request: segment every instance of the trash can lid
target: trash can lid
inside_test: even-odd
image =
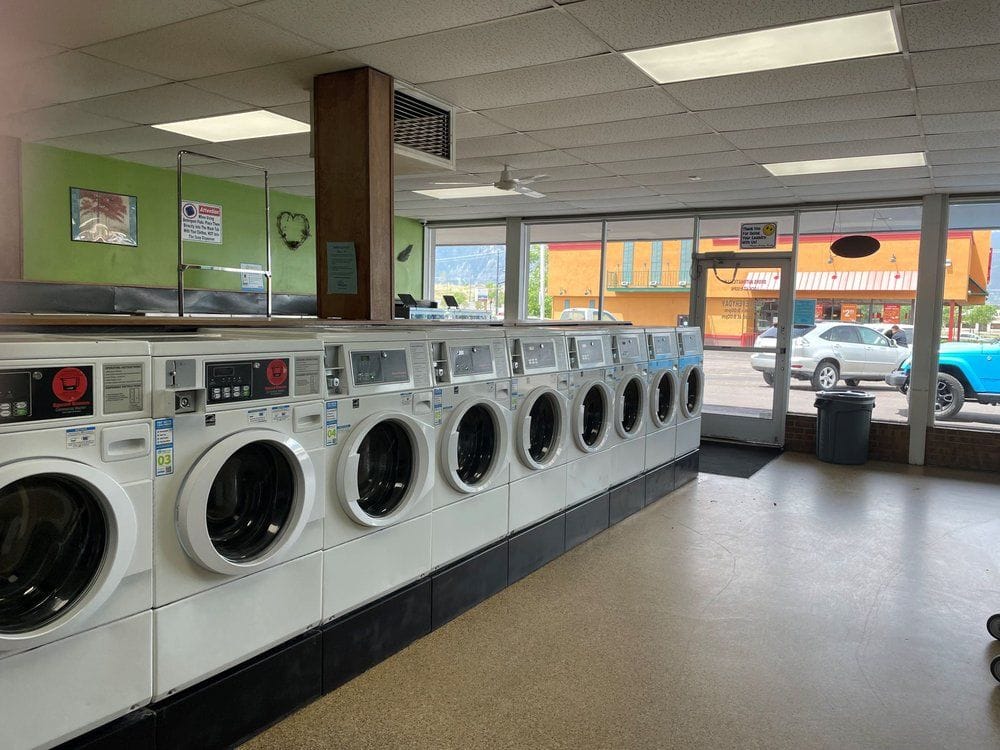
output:
[[[844,403],[867,404],[875,404],[875,397],[873,394],[859,390],[834,390],[830,391],[822,391],[815,393],[816,401],[831,401]]]

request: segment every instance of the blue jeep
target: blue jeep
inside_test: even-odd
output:
[[[950,342],[941,344],[939,356],[939,371],[935,403],[935,414],[938,419],[953,418],[961,409],[965,401],[976,401],[980,403],[995,405],[1000,404],[1000,342],[984,343],[966,343]],[[908,390],[910,374],[911,358],[906,358],[899,368],[886,376],[885,381],[905,394]]]

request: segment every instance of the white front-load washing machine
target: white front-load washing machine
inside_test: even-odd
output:
[[[678,342],[675,328],[648,328],[645,332],[648,355],[648,401],[649,407],[645,451],[645,469],[650,470],[671,463],[677,456],[676,429],[679,410],[679,369],[677,351]]]
[[[567,508],[607,491],[611,485],[611,453],[608,449],[610,435],[615,429],[613,425],[615,408],[614,392],[609,384],[613,375],[613,359],[611,347],[611,334],[605,329],[571,329],[566,335],[570,369],[569,386],[571,440],[568,445],[567,468]]]
[[[433,486],[432,541],[432,566],[437,569],[507,536],[508,530],[511,427],[509,358],[505,332],[499,327],[476,328],[433,328],[428,333],[435,388],[433,394],[438,420],[436,448],[437,475]]]
[[[645,437],[647,426],[648,383],[647,378],[647,356],[643,330],[625,326],[612,329],[611,338],[613,365],[610,383],[614,390],[614,430],[609,433],[609,450],[611,454],[610,479],[612,486],[623,483],[642,474],[645,467]]]
[[[10,334],[0,337],[0,694],[0,747],[10,750],[52,746],[149,703],[152,695],[152,445],[148,346],[140,342]]]
[[[676,450],[678,458],[699,449],[701,439],[701,415],[704,397],[704,360],[701,330],[696,327],[677,328],[679,379],[679,406],[677,422],[677,443]]]
[[[568,353],[564,333],[550,330],[513,329],[508,334],[508,345],[511,362],[511,407],[513,415],[512,454],[510,465],[510,495],[509,530],[514,532],[561,512],[566,506],[568,442],[570,438]]]
[[[151,337],[155,465],[154,494],[154,698],[158,699],[214,675],[287,640],[321,622],[324,465],[324,405],[322,399],[322,345],[314,339],[239,338],[208,334]]]

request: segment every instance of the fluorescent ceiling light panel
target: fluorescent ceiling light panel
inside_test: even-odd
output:
[[[267,137],[308,132],[310,128],[309,124],[264,110],[247,112],[167,123],[153,125],[152,127],[211,142],[219,142]]]
[[[479,186],[441,189],[415,190],[412,192],[422,195],[439,199],[455,199],[485,197],[504,196],[508,197],[520,195],[513,191],[501,190],[491,185]]]
[[[627,57],[656,82],[661,84],[888,54],[900,52],[893,13],[888,10],[874,12],[668,45],[625,53]]]
[[[824,159],[762,164],[773,176],[783,176],[885,169],[926,166],[925,154],[920,152]]]

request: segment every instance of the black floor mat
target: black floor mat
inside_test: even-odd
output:
[[[700,447],[699,464],[699,472],[744,478],[749,478],[782,452],[779,448],[712,442],[703,442]]]

